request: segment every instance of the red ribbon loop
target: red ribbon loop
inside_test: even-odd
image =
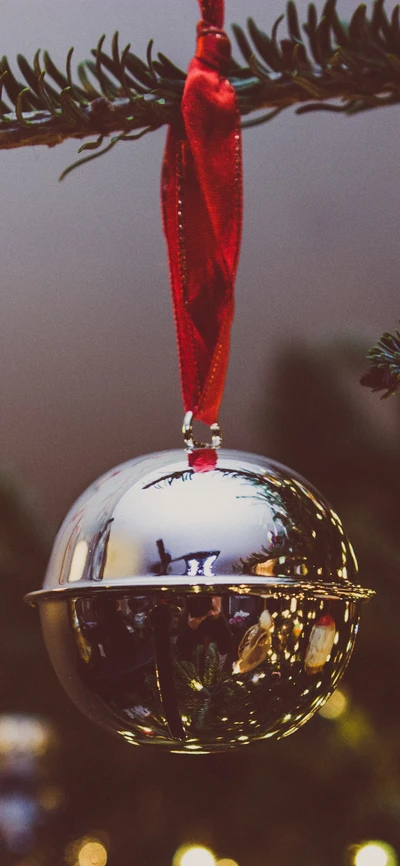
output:
[[[200,9],[201,11],[203,20],[219,28],[222,28],[224,23],[224,0],[199,0]]]
[[[197,54],[190,64],[182,100],[180,124],[169,129],[163,166],[162,195],[164,230],[167,242],[185,411],[193,411],[193,416],[210,425],[217,421],[228,361],[230,332],[234,309],[233,293],[240,246],[242,215],[242,178],[240,117],[235,90],[225,76],[230,60],[230,41],[222,29],[224,8],[223,0],[199,0],[204,20],[198,24]]]

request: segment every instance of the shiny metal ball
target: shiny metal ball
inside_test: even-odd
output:
[[[289,735],[307,721],[330,696],[347,666],[356,638],[362,601],[372,594],[355,583],[358,566],[338,516],[307,481],[280,464],[250,454],[220,449],[215,465],[181,451],[160,452],[130,461],[103,475],[77,500],[58,533],[42,591],[30,594],[29,601],[39,604],[44,637],[55,670],[69,696],[87,716],[134,744],[156,744],[177,752],[207,752],[227,750],[257,740]]]

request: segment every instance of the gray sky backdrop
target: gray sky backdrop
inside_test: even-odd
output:
[[[179,446],[182,411],[166,257],[159,207],[159,173],[166,130],[160,130],[133,144],[122,143],[110,154],[70,175],[61,185],[57,180],[63,168],[76,158],[78,143],[68,142],[54,149],[34,148],[0,152],[2,220],[0,239],[0,464],[13,467],[39,493],[49,517],[57,523],[75,496],[102,471],[139,453]],[[257,408],[265,396],[275,354],[290,341],[358,334],[370,340],[395,326],[400,312],[398,230],[399,108],[373,111],[352,119],[326,114],[298,117],[291,110],[270,124],[244,133],[245,218],[229,373],[221,417],[227,446],[258,451],[264,438],[257,422]],[[71,44],[76,47],[75,61],[88,56],[101,34],[120,29],[121,41],[143,58],[149,38],[154,37],[156,47],[185,68],[193,52],[197,5],[196,0],[67,0],[3,0],[1,12],[1,48],[14,66],[18,51],[31,58],[38,47],[46,48],[61,65]],[[267,32],[284,6],[282,0],[226,0],[227,22],[243,23],[250,13]],[[339,13],[346,18],[353,7],[349,0],[339,0]],[[362,390],[360,401],[375,399]],[[306,3],[300,2],[299,10],[305,16]]]

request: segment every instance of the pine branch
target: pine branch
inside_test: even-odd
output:
[[[360,381],[362,385],[372,388],[373,391],[379,391],[383,390],[382,399],[394,394],[400,390],[400,331],[396,330],[395,335],[385,332],[375,346],[371,348],[367,356],[371,363],[371,367],[362,377]]]
[[[395,7],[389,21],[384,8],[384,0],[376,0],[369,18],[364,3],[357,7],[348,25],[339,19],[336,9],[336,0],[327,0],[319,20],[313,3],[309,4],[307,21],[300,27],[295,3],[289,0],[285,16],[280,15],[269,37],[249,17],[246,32],[237,25],[233,25],[234,38],[246,65],[232,61],[229,78],[236,91],[242,116],[257,115],[243,121],[243,126],[265,123],[290,106],[297,106],[297,113],[324,110],[352,115],[373,108],[400,103],[400,25],[399,6]],[[105,37],[101,38],[90,59],[78,64],[76,81],[72,76],[72,48],[68,53],[65,70],[58,69],[47,52],[37,53],[31,66],[21,54],[16,58],[23,81],[15,77],[5,56],[0,62],[0,150],[36,144],[56,145],[68,138],[95,138],[80,149],[92,151],[79,162],[95,158],[122,140],[132,140],[177,119],[186,75],[161,52],[153,59],[151,41],[145,62],[131,52],[128,44],[121,52],[116,33],[108,55],[103,49]],[[282,18],[286,18],[287,35],[279,41],[277,35]],[[113,136],[105,149],[100,150],[104,137]]]

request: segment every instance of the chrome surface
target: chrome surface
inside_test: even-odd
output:
[[[204,752],[226,750],[255,740],[289,735],[314,714],[336,686],[350,658],[356,636],[362,600],[374,593],[356,584],[357,564],[338,515],[306,481],[281,465],[251,454],[220,450],[215,465],[190,460],[193,454],[177,451],[149,455],[123,464],[100,478],[74,505],[58,533],[42,590],[27,597],[31,603],[39,602],[44,638],[56,672],[71,698],[88,716],[134,744],[153,743],[173,751]]]
[[[32,602],[53,593],[85,594],[87,590],[107,591],[120,588],[181,588],[188,592],[206,588],[211,593],[224,588],[247,593],[285,588],[323,597],[356,599],[369,597],[372,593],[356,584],[357,567],[353,551],[345,535],[340,519],[321,496],[303,479],[285,467],[261,457],[234,451],[220,450],[215,468],[205,472],[197,472],[189,466],[187,453],[180,451],[163,452],[135,459],[106,473],[79,498],[67,516],[58,533],[42,590],[29,596]]]
[[[198,449],[219,449],[222,445],[222,434],[218,422],[213,423],[210,427],[211,437],[211,443],[203,443],[195,440],[193,434],[193,411],[188,411],[184,417],[182,428],[183,437],[185,446],[188,451],[192,451]]]
[[[336,599],[332,602],[282,593],[265,596],[246,596],[230,593],[218,597],[203,593],[184,595],[178,590],[164,594],[158,589],[141,595],[131,592],[94,592],[89,596],[67,596],[41,602],[40,611],[45,641],[56,672],[69,696],[85,714],[111,732],[134,744],[152,744],[176,752],[199,753],[229,750],[258,740],[286,736],[294,732],[318,710],[337,685],[350,657],[357,632],[361,603]],[[315,625],[328,610],[334,622],[332,640],[323,652],[320,665],[311,669],[307,661]]]

